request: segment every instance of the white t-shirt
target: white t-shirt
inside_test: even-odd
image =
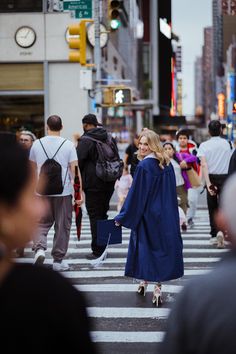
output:
[[[179,186],[184,185],[184,180],[182,176],[181,169],[180,165],[173,159],[171,159],[171,163],[174,169],[176,180],[176,186]]]
[[[69,166],[69,163],[73,162],[78,160],[77,154],[74,145],[71,141],[67,140],[62,146],[58,152],[54,159],[62,166],[62,179],[64,186],[63,193],[59,196],[65,196],[73,194],[73,187],[71,182],[72,178]],[[37,164],[38,176],[43,163],[48,159],[38,139],[33,144],[30,153],[30,160]],[[40,139],[46,151],[49,158],[53,157],[59,147],[65,139],[61,137],[57,136],[47,136]]]
[[[228,171],[230,159],[232,154],[234,150],[233,148],[231,149],[229,142],[223,138],[219,137],[212,137],[207,141],[202,143],[199,148],[198,151],[197,156],[200,158],[204,156],[206,159],[209,174],[228,174]]]

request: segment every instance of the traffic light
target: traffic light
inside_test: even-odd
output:
[[[132,104],[132,90],[131,88],[115,86],[112,87],[108,86],[103,89],[103,105],[111,107],[123,106]]]
[[[108,0],[108,18],[111,30],[116,30],[119,28],[120,24],[119,18],[120,14],[120,10],[121,2],[118,0]]]
[[[88,22],[94,22],[94,20],[93,20],[87,19],[89,20],[82,20],[78,23],[75,23],[68,26],[68,31],[69,35],[68,40],[69,48],[74,50],[69,52],[69,61],[74,62],[78,62],[82,65],[84,66],[91,67],[95,65],[93,64],[86,64],[86,35],[87,31],[86,24]]]

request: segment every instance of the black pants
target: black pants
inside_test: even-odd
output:
[[[97,220],[104,220],[108,218],[107,211],[108,213],[110,200],[114,191],[114,189],[112,189],[108,191],[98,191],[100,192],[87,191],[85,192],[86,200],[86,206],[90,221],[90,226],[91,230],[92,238],[91,248],[93,253],[97,255],[101,255],[105,249],[105,247],[97,245]]]
[[[214,217],[217,210],[218,210],[220,198],[222,190],[222,188],[227,177],[227,175],[220,175],[210,174],[209,177],[212,184],[216,186],[218,190],[217,195],[212,196],[207,190],[207,202],[209,214],[210,223],[211,229],[210,233],[212,237],[216,237],[218,230],[214,220]]]

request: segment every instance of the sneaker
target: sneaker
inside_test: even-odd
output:
[[[35,254],[34,260],[34,264],[37,265],[42,265],[44,263],[45,257],[45,251],[42,249],[38,249]]]
[[[69,266],[66,262],[65,264],[65,261],[62,260],[59,264],[59,262],[55,262],[54,260],[53,265],[53,270],[56,271],[64,271],[69,270],[70,267]]]
[[[209,241],[211,245],[217,245],[218,244],[217,237],[211,237]]]
[[[188,221],[188,225],[191,229],[194,225],[194,223],[192,218],[189,218]]]
[[[224,236],[223,232],[219,231],[217,234],[216,238],[217,240],[217,248],[220,249],[221,249],[225,247],[224,240]]]
[[[86,259],[91,260],[93,260],[99,258],[102,254],[99,255],[94,253],[91,253],[86,255]]]

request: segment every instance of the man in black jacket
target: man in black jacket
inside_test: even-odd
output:
[[[188,282],[183,291],[179,294],[168,321],[167,330],[160,352],[162,354],[235,354],[236,352],[236,338],[235,334],[236,322],[236,285],[235,281],[236,277],[236,220],[235,216],[236,204],[236,175],[232,175],[225,184],[221,198],[220,210],[217,216],[217,222],[220,229],[227,230],[227,238],[231,243],[232,250],[226,254],[225,259],[218,264],[216,268],[210,273]]]
[[[236,172],[236,151],[235,149],[231,157],[229,167],[228,174],[230,175]]]
[[[85,138],[86,136],[101,141],[106,141],[108,137],[107,131],[102,128],[98,128],[99,124],[95,115],[91,114],[87,114],[82,120],[84,132],[83,136],[79,139],[77,149],[78,158],[80,170],[82,175],[83,187],[86,199],[86,206],[89,217],[92,237],[92,241],[91,245],[92,253],[86,256],[87,259],[94,259],[100,257],[104,251],[105,247],[97,245],[97,220],[103,220],[108,218],[107,214],[109,207],[110,200],[114,191],[114,186],[115,182],[105,182],[96,176],[96,163],[98,159],[98,155],[95,141]]]

